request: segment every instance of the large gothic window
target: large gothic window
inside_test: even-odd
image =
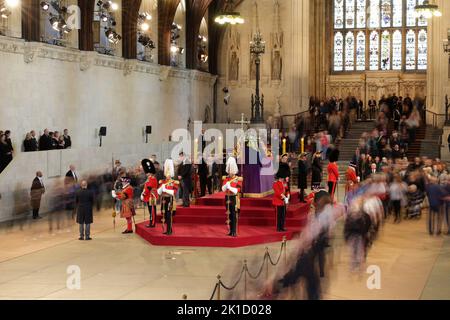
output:
[[[417,17],[414,9],[417,4],[422,4],[425,0],[332,0],[334,16],[333,39],[334,46],[332,62],[334,72],[350,72],[370,70],[375,71],[381,70],[386,71],[392,70],[407,71],[423,71],[427,69],[427,20],[423,17]]]

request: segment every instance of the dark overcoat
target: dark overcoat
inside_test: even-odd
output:
[[[81,189],[76,192],[75,200],[77,216],[75,221],[79,224],[89,224],[93,223],[93,214],[94,194],[91,190],[85,189]]]

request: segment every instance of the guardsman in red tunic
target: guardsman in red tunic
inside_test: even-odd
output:
[[[173,180],[174,172],[174,165],[173,160],[169,159],[165,161],[164,170],[166,179],[159,182],[158,194],[161,196],[161,204],[163,216],[163,220],[162,221],[163,225],[166,224],[166,230],[163,234],[171,235],[173,231],[172,227],[173,223],[173,216],[176,211],[176,196],[179,186],[179,181]]]
[[[356,172],[356,164],[352,162],[350,162],[349,166],[346,172],[346,194],[357,186],[359,182]]]
[[[237,164],[235,158],[231,157],[227,160],[226,170],[228,176],[223,177],[222,184],[222,191],[225,192],[225,201],[227,217],[227,223],[229,226],[229,236],[237,237],[238,216],[240,208],[240,197],[239,195],[241,191],[243,179],[241,177],[237,176],[238,170]]]
[[[133,233],[132,220],[136,214],[133,201],[133,188],[130,184],[131,178],[125,177],[121,179],[122,185],[122,189],[120,192],[112,191],[113,198],[117,199],[122,201],[121,210],[120,214],[121,218],[125,218],[127,222],[127,229],[122,234],[128,234]]]
[[[339,178],[339,170],[336,162],[338,161],[339,157],[339,153],[340,153],[338,149],[332,149],[329,154],[329,163],[327,168],[328,176],[328,191],[334,202],[334,199],[335,193],[338,186]]]
[[[149,221],[149,225],[145,226],[148,228],[154,228],[156,225],[157,208],[158,192],[157,193],[158,187],[158,182],[155,176],[156,170],[154,165],[152,161],[148,159],[144,159],[141,163],[144,171],[147,175],[147,179],[144,185],[143,191],[141,195],[141,200],[147,205],[149,212],[150,217]]]
[[[274,195],[272,199],[272,205],[276,208],[277,216],[277,232],[284,232],[286,231],[284,227],[285,225],[286,212],[287,206],[289,202],[290,196],[289,187],[283,175],[278,172],[276,176],[277,180],[273,184]]]

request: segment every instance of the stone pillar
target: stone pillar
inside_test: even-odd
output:
[[[310,62],[309,57],[309,41],[310,21],[309,17],[310,13],[310,0],[291,0],[292,9],[291,24],[292,46],[290,64],[289,68],[292,70],[291,86],[291,104],[289,112],[285,113],[297,113],[307,109],[309,101],[309,66]]]
[[[322,98],[326,96],[326,76],[328,75],[330,67],[330,50],[332,47],[330,44],[331,39],[329,31],[330,29],[329,23],[331,15],[331,2],[324,0],[312,0],[310,6],[310,85],[310,95]]]
[[[442,13],[442,17],[433,17],[430,21],[428,29],[428,60],[427,83],[427,109],[439,114],[445,114],[445,96],[447,93],[450,97],[450,57],[448,53],[444,53],[443,46],[443,40],[447,38],[447,30],[450,29],[450,1],[446,0],[437,0],[436,3]],[[438,125],[442,125],[444,117],[439,117],[439,121]],[[431,124],[432,118],[427,116],[427,122]]]

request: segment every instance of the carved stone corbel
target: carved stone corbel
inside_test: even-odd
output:
[[[159,80],[162,81],[166,81],[169,76],[171,69],[171,67],[169,66],[161,66],[160,69],[160,73]]]
[[[91,53],[89,52],[88,52],[81,55],[80,58],[79,65],[80,63],[80,70],[83,71],[87,71],[92,65],[93,61],[93,57]]]
[[[24,62],[28,64],[34,62],[37,52],[37,47],[32,43],[25,43],[24,45],[24,49],[23,53],[24,57]]]
[[[132,60],[126,60],[124,63],[123,68],[123,72],[124,76],[128,76],[128,75],[132,74],[133,70],[135,69],[136,61]]]

